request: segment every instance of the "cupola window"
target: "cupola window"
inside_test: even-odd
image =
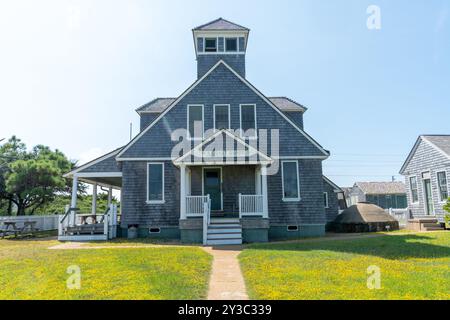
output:
[[[226,51],[227,52],[237,52],[238,50],[238,39],[236,38],[227,38],[225,42],[226,46],[225,45]]]
[[[217,39],[215,38],[206,38],[205,41],[205,52],[217,52]]]

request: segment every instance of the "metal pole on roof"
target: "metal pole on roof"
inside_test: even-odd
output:
[[[132,129],[133,131],[132,126],[132,122],[130,122],[130,140],[132,140]]]

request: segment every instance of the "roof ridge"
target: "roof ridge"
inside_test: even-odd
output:
[[[251,30],[248,28],[243,26],[226,19],[222,18],[224,17],[220,17],[207,23],[201,25],[194,28],[193,27],[193,31],[202,29],[203,28],[209,25],[216,23],[220,21],[223,21],[236,26],[237,27],[247,30]],[[213,30],[212,28],[211,30]]]

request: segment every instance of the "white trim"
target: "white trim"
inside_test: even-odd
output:
[[[324,206],[325,204],[325,209],[329,209],[329,196],[328,192],[323,192],[324,196],[326,196],[325,198],[325,202]]]
[[[122,177],[122,172],[89,172],[85,173],[77,173],[73,175],[82,178],[100,178],[104,177],[109,178],[118,177]]]
[[[182,160],[189,156],[194,152],[201,148],[208,143],[214,139],[219,135],[223,133],[234,139],[238,142],[244,145],[247,149],[248,147],[249,151],[257,153],[260,157],[265,158],[267,162],[272,162],[271,158],[255,148],[248,144],[243,140],[237,136],[231,133],[227,130],[221,130],[219,131],[218,131],[200,144],[199,144],[193,148],[188,152],[175,160],[174,161],[175,164],[179,164]],[[260,163],[263,161],[253,161],[256,163]],[[237,163],[235,162],[234,162],[228,161],[230,163]],[[222,161],[226,163],[227,161],[226,161]],[[198,163],[201,164],[205,164],[203,163]]]
[[[438,169],[440,170],[435,172],[436,176],[437,187],[439,204],[444,204],[447,202],[448,198],[444,199],[442,199],[441,194],[439,177],[439,173],[444,173],[445,175],[446,180],[446,184],[445,186],[447,190],[447,194],[449,195],[449,189],[448,185],[449,185],[448,177],[446,169]]]
[[[187,107],[187,139],[190,141],[202,141],[204,138],[205,128],[204,105],[202,104],[188,104]],[[201,107],[202,109],[202,137],[191,137],[190,132],[190,122],[189,115],[190,107]],[[195,130],[195,125],[194,127],[194,132]]]
[[[150,157],[148,158],[124,158],[118,159],[116,160],[121,162],[125,161],[173,161],[177,159],[177,158],[168,157],[154,158]]]
[[[415,154],[417,149],[419,146],[421,141],[424,141],[430,146],[437,151],[442,155],[447,158],[450,159],[450,155],[447,154],[442,150],[426,138],[423,136],[419,136],[414,145],[407,158],[401,168],[399,173],[402,174],[404,173],[412,158]]]
[[[66,178],[70,177],[76,173],[77,173],[96,164],[113,156],[116,155],[120,152],[122,148],[119,148],[98,158],[86,163],[63,175],[64,178]]]
[[[202,196],[205,196],[204,191],[204,178],[205,170],[214,169],[219,169],[220,171],[220,182],[221,200],[221,209],[218,211],[223,211],[223,172],[222,167],[203,167],[202,170]]]
[[[257,115],[256,104],[252,104],[248,103],[250,104],[239,104],[239,130],[240,138],[243,139],[256,139],[258,138],[257,125]],[[254,115],[255,129],[254,127],[255,135],[253,136],[244,136],[245,133],[242,128],[242,106],[253,106],[254,110]]]
[[[214,131],[217,131],[216,126],[216,107],[223,107],[227,106],[228,108],[228,128],[225,129],[230,130],[231,128],[231,109],[230,104],[214,104],[213,107],[213,125]]]
[[[149,204],[164,204],[165,202],[165,164],[162,162],[148,162],[147,165],[147,170],[146,189],[147,189],[146,196],[146,203]],[[151,165],[161,165],[162,167],[162,200],[149,200],[149,166]]]
[[[411,200],[411,205],[419,205],[420,203],[419,194],[418,179],[417,175],[409,175],[408,177],[408,181],[409,189]],[[417,200],[418,201],[414,201],[414,199],[412,191],[413,189],[412,190],[411,178],[415,178],[416,182]]]
[[[339,192],[343,192],[343,190],[337,185],[324,175],[323,174],[323,178],[325,181],[327,183],[335,189],[334,192],[338,193]]]
[[[420,171],[420,179],[422,183],[422,192],[424,208],[424,214],[427,216],[436,216],[436,207],[434,202],[433,191],[433,186],[432,182],[431,169],[426,170]],[[433,211],[431,213],[427,214],[428,209],[427,205],[428,201],[428,199],[426,196],[425,180],[429,180],[430,182],[430,188],[431,194],[430,194]],[[429,173],[430,177],[426,179],[422,177],[424,173]]]
[[[282,179],[282,200],[285,202],[297,202],[301,200],[300,192],[299,173],[298,161],[290,160],[286,161],[282,161],[281,163]],[[294,163],[296,164],[297,184],[297,192],[298,194],[296,198],[285,198],[284,185],[284,163]]]
[[[273,159],[280,160],[293,160],[310,159],[320,159],[324,160],[330,157],[328,156],[272,156]]]
[[[227,64],[222,60],[220,60],[207,72],[199,79],[195,82],[183,93],[162,113],[149,125],[134,138],[123,148],[120,151],[116,158],[119,161],[121,155],[123,154],[137,141],[160,120],[175,106],[188,94],[200,83],[212,73],[219,65],[223,64],[227,68],[240,80],[245,84],[266,102],[270,106],[277,112],[290,124],[308,140],[322,152],[328,159],[329,153],[300,128],[291,120],[277,107],[266,97],[260,92],[244,78],[235,71]]]

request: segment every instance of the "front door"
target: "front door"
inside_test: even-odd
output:
[[[204,195],[210,195],[211,203],[211,211],[222,211],[222,203],[221,168],[204,168],[204,179],[203,177],[204,184]]]
[[[425,200],[426,210],[427,215],[432,215],[434,210],[433,203],[432,195],[431,180],[429,179],[424,179],[423,183],[424,183]]]

